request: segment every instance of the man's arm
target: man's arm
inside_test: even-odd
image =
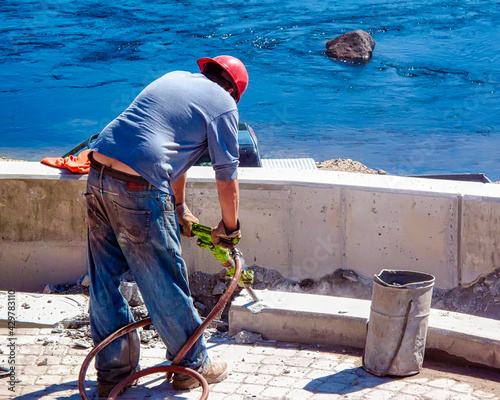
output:
[[[176,205],[185,202],[185,190],[187,178],[187,172],[186,172],[175,181],[171,183],[171,187],[174,193]]]
[[[226,181],[216,180],[217,184],[218,194],[222,214],[222,218],[228,234],[232,233],[238,229],[238,219],[239,197],[239,189],[238,178],[230,181]]]
[[[191,231],[193,223],[199,224],[199,220],[193,215],[185,203],[185,192],[187,177],[187,173],[185,173],[175,181],[171,183],[171,187],[174,193],[176,206],[176,212],[178,220],[180,226],[181,234],[187,237],[192,237],[193,235]]]

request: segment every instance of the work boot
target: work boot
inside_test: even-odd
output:
[[[110,396],[109,395],[113,389],[119,382],[113,383],[107,383],[97,382],[97,392],[96,397],[94,397],[95,400],[100,399],[106,399]],[[138,381],[139,380],[134,380],[133,382],[123,388],[120,394],[124,393],[126,390],[132,387],[137,385]],[[137,366],[133,373],[140,371],[140,366]]]
[[[206,373],[202,375],[210,385],[212,383],[217,383],[223,381],[229,375],[230,369],[227,363],[223,359],[218,361],[212,361],[209,369]],[[172,385],[175,390],[187,390],[195,388],[201,385],[196,379],[184,374],[174,373],[173,378]]]

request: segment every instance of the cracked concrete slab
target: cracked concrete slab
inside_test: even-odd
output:
[[[73,318],[83,313],[86,313],[88,309],[88,298],[83,295],[68,295],[46,294],[15,292],[15,309],[14,313],[16,328],[40,327],[51,327],[66,318]],[[10,301],[8,291],[0,291],[0,327],[7,327],[9,318],[8,301]]]

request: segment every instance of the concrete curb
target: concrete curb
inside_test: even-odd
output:
[[[367,323],[370,311],[370,301],[355,299],[297,293],[291,293],[257,290],[261,303],[253,304],[249,296],[243,293],[232,302],[229,315],[229,332],[232,336],[242,330],[258,332],[266,339],[271,339],[309,344],[341,345],[363,348],[365,343]],[[500,321],[447,311],[432,309],[429,320],[426,349],[435,349],[444,351],[450,355],[463,358],[471,362],[500,369]]]

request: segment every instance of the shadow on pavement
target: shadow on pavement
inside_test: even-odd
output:
[[[118,397],[119,400],[141,400],[149,398],[154,394],[160,393],[163,395],[176,400],[187,400],[183,392],[175,391],[172,389],[170,383],[166,382],[164,378],[155,378],[150,376],[151,379],[143,383],[149,385],[159,381],[160,383],[152,388],[144,387],[142,383],[135,387],[129,389]],[[15,400],[37,400],[49,395],[51,400],[82,400],[78,392],[68,396],[67,390],[77,390],[78,385],[77,381],[70,381],[62,384],[54,385],[16,397]],[[96,393],[96,381],[91,381],[87,383],[87,389],[86,393],[89,400],[93,399]]]
[[[18,396],[16,396],[16,400],[32,400],[39,399],[45,396],[51,396],[51,399],[57,400],[61,400],[65,399],[70,400],[82,400],[78,392],[68,397],[66,391],[71,390],[78,390],[78,381],[71,381],[60,384],[56,384],[46,387],[42,387],[40,390]],[[87,384],[87,396],[91,399],[94,394],[96,390],[96,382],[91,382]],[[61,392],[60,398],[56,393]]]
[[[377,377],[370,374],[360,367],[343,370],[337,373],[311,380],[303,389],[316,394],[320,393],[329,394],[336,394],[343,395],[359,391],[368,388],[373,388],[388,382],[398,380],[398,378],[390,378],[386,377],[382,378]]]

